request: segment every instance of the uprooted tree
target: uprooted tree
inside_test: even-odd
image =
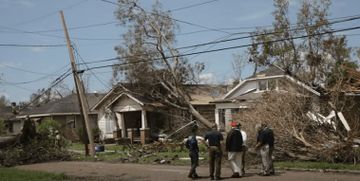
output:
[[[174,47],[175,37],[174,31],[178,28],[170,13],[162,10],[161,6],[158,2],[153,5],[152,10],[148,12],[138,5],[136,0],[118,0],[119,6],[116,15],[121,24],[128,28],[128,32],[123,36],[124,41],[123,45],[115,48],[119,55],[120,65],[113,66],[113,77],[129,83],[142,85],[142,92],[138,92],[160,102],[177,109],[189,111],[192,115],[206,126],[210,128],[213,124],[201,115],[190,103],[190,98],[184,84],[197,82],[196,78],[200,72],[204,69],[204,65],[200,63],[191,64],[183,57],[179,53]]]
[[[274,63],[283,69],[290,75],[321,92],[321,96],[315,100],[307,95],[291,94],[281,94],[273,93],[265,95],[261,103],[254,105],[254,109],[247,111],[242,117],[247,123],[265,121],[274,128],[278,139],[278,148],[281,153],[294,158],[310,160],[345,161],[355,161],[359,159],[359,150],[354,151],[355,140],[360,139],[358,110],[359,100],[346,95],[360,90],[360,74],[357,69],[359,65],[357,61],[352,61],[351,50],[347,45],[346,36],[336,36],[333,32],[332,24],[337,23],[328,21],[328,11],[331,4],[329,0],[308,1],[304,0],[297,14],[297,25],[291,25],[288,12],[289,0],[274,0],[275,11],[273,13],[275,19],[272,30],[261,29],[254,33],[253,44],[249,49],[250,60],[256,67],[254,73],[260,68],[265,68]],[[310,118],[309,113],[328,115],[333,111],[335,116],[325,124]],[[351,130],[345,130],[338,113],[347,112],[347,120]]]

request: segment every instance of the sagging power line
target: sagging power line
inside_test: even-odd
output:
[[[192,53],[180,54],[176,56],[168,56],[164,58],[171,58],[184,57],[193,55],[210,53],[215,52],[223,51],[227,50],[243,48],[253,46],[254,44],[257,45],[265,44],[270,43],[274,43],[283,41],[300,39],[309,37],[310,36],[320,36],[322,35],[335,33],[339,32],[348,31],[360,29],[360,25],[355,27],[347,28],[330,31],[327,32],[317,33],[310,35],[305,35],[288,38],[281,39],[269,41],[264,42],[252,43],[240,45],[215,49],[203,51],[193,52]],[[118,63],[120,64],[115,64],[98,66],[90,67],[90,69],[95,69],[111,67],[116,66],[123,66],[131,63]],[[133,62],[135,63],[139,63],[150,62],[158,60],[160,60],[163,58],[154,58],[156,59],[148,60],[140,60],[137,62]],[[116,58],[112,58],[115,59],[126,59],[126,57],[118,57]],[[109,60],[111,59],[106,59]]]

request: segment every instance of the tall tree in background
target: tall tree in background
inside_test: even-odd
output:
[[[252,40],[253,44],[249,49],[249,53],[252,57],[251,60],[255,65],[255,74],[258,67],[266,67],[271,64],[274,63],[281,67],[291,74],[310,85],[326,87],[331,86],[332,79],[327,78],[335,73],[340,66],[355,64],[350,61],[350,50],[347,46],[345,37],[335,36],[332,32],[331,24],[328,20],[329,8],[331,3],[330,0],[317,0],[315,1],[303,0],[297,16],[297,21],[296,25],[291,25],[288,12],[289,0],[274,0],[275,11],[273,13],[275,20],[273,24],[273,30],[260,29],[253,34],[256,35]],[[303,35],[305,38],[295,40],[295,38]]]
[[[2,95],[1,97],[0,95],[0,108],[5,108],[3,107],[9,106],[10,103],[9,100],[7,100],[6,96]]]
[[[178,27],[171,17],[170,13],[163,10],[160,3],[156,2],[153,6],[150,12],[146,12],[143,8],[139,6],[137,0],[118,0],[119,7],[115,14],[122,25],[128,28],[128,32],[124,36],[124,44],[115,48],[120,56],[120,62],[127,66],[117,66],[113,67],[113,77],[119,79],[119,75],[124,75],[123,79],[127,82],[135,84],[142,85],[142,93],[173,107],[184,110],[188,110],[191,114],[208,127],[213,125],[196,111],[190,103],[190,98],[184,85],[188,83],[195,83],[199,73],[204,69],[204,65],[199,63],[195,64],[191,64],[183,57],[179,56],[179,52],[174,48],[175,38],[174,32]]]

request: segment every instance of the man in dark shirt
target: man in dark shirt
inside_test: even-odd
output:
[[[265,176],[274,175],[275,173],[273,165],[272,155],[274,148],[274,136],[273,132],[265,123],[256,125],[256,130],[258,130],[257,141],[256,147],[255,148],[256,150],[260,150],[260,153],[262,161],[262,170],[261,175]]]
[[[230,161],[230,165],[233,172],[232,178],[239,178],[240,176],[242,165],[242,154],[241,156],[243,145],[243,140],[242,135],[240,129],[240,123],[236,122],[231,122],[232,129],[230,131],[227,136],[226,141],[226,150],[228,153],[228,160]]]
[[[221,172],[221,161],[222,157],[221,142],[223,141],[223,137],[221,133],[220,132],[216,130],[216,125],[214,125],[211,130],[209,130],[206,134],[204,138],[208,145],[209,157],[209,168],[210,176],[211,180],[215,180],[214,179],[218,180],[222,179],[220,178]],[[215,172],[215,178],[214,175],[214,170]]]

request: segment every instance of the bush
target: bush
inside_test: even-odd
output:
[[[48,161],[63,160],[69,160],[71,157],[70,153],[65,149],[67,145],[65,139],[54,134],[54,130],[61,128],[56,121],[48,120],[43,122],[37,129],[40,134],[36,133],[34,126],[29,120],[28,124],[24,124],[23,131],[19,142],[12,146],[2,150],[0,150],[0,165],[7,166],[11,166],[23,164],[37,163],[42,162]]]
[[[2,121],[0,117],[0,136],[3,135],[7,134],[6,133],[6,127],[5,122],[3,119]]]
[[[41,135],[47,135],[51,136],[55,134],[55,131],[59,131],[61,128],[61,127],[60,123],[54,120],[50,119],[47,119],[45,120],[38,126],[36,131]]]

